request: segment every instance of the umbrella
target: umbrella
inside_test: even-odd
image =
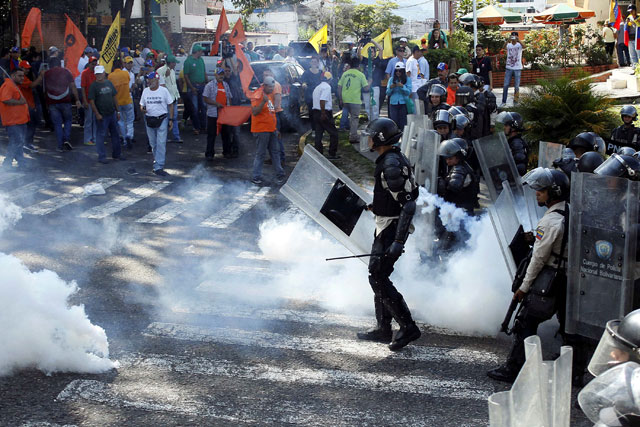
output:
[[[477,17],[477,22],[484,25],[500,25],[506,22],[509,23],[515,23],[522,22],[522,15],[493,5],[489,5],[476,11]],[[468,24],[473,23],[473,13],[469,13],[460,18],[460,21]]]
[[[558,4],[544,11],[533,15],[533,22],[541,22],[547,24],[557,24],[581,22],[588,18],[595,17],[595,11],[585,9],[565,3],[566,4]]]

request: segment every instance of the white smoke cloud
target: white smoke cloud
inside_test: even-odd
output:
[[[65,282],[54,272],[47,270],[32,272],[18,258],[0,252],[0,322],[3,326],[0,330],[0,375],[8,375],[20,369],[35,368],[47,374],[59,372],[100,373],[117,367],[117,362],[109,361],[108,341],[104,330],[90,322],[82,305],[69,306],[69,299],[78,289],[76,282]],[[0,233],[15,224],[21,217],[20,208],[0,195]]]

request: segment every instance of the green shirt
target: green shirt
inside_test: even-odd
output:
[[[184,62],[183,67],[184,75],[187,76],[192,84],[205,84],[205,64],[202,58],[197,59],[190,55]]]
[[[350,69],[342,74],[338,84],[341,88],[342,99],[343,103],[357,104],[361,104],[361,96],[362,88],[366,87],[368,83],[363,73],[356,69]]]
[[[92,83],[89,89],[89,100],[93,100],[99,113],[103,116],[112,115],[116,110],[116,106],[114,102],[114,96],[118,93],[111,81],[105,80],[102,82],[97,82]]]

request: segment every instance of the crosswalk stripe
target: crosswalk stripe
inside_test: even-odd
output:
[[[27,207],[24,211],[25,213],[35,215],[45,215],[55,211],[63,207],[83,199],[89,197],[84,191],[84,187],[80,186],[74,188],[69,192],[43,201],[34,205]],[[106,189],[116,184],[122,180],[121,178],[100,178],[90,183],[91,184],[99,184]]]
[[[55,185],[72,182],[76,180],[70,177],[60,177],[55,179],[47,180],[38,180],[34,182],[21,186],[7,193],[12,200],[17,200],[27,198],[40,191]]]
[[[150,196],[169,185],[171,181],[152,181],[133,189],[129,193],[122,195],[118,195],[111,200],[98,206],[96,206],[80,214],[79,217],[94,219],[101,219],[118,212]]]
[[[1,173],[0,176],[0,184],[3,184],[24,176],[24,174],[20,173],[6,172],[8,173]]]
[[[380,360],[387,359],[402,359],[426,362],[469,363],[496,363],[500,360],[496,354],[474,350],[467,348],[454,348],[414,346],[410,346],[399,352],[391,352],[386,345],[377,343],[335,338],[328,339],[285,335],[262,331],[250,331],[226,328],[208,328],[192,325],[158,322],[152,322],[143,334],[147,336],[159,338],[168,338],[186,341],[211,342],[228,345],[259,346],[265,348],[272,348],[321,353],[335,353],[346,354],[364,358]]]
[[[269,261],[269,260],[264,254],[256,252],[247,251],[243,251],[243,252],[238,253],[237,258],[252,260],[261,261]]]
[[[181,356],[149,354],[130,354],[119,359],[121,371],[133,368],[137,368],[147,371],[151,369],[166,372],[172,372],[214,376],[220,376],[256,380],[265,380],[275,382],[327,386],[337,388],[351,388],[379,392],[395,392],[430,395],[442,398],[474,399],[485,400],[495,390],[491,387],[470,381],[447,380],[435,377],[412,375],[393,375],[382,373],[356,372],[346,370],[301,368],[284,368],[266,364],[242,365],[226,360],[213,360],[209,358],[199,357],[192,358]]]
[[[202,183],[190,190],[184,198],[164,205],[135,221],[139,223],[156,224],[165,223],[188,210],[191,205],[211,198],[222,188],[221,184]]]
[[[203,221],[200,225],[206,227],[221,229],[228,227],[239,218],[247,211],[254,207],[260,200],[266,196],[269,191],[268,187],[259,188],[254,186],[248,189],[247,192],[229,205],[225,206],[213,215]]]
[[[233,423],[246,423],[258,425],[273,424],[277,425],[292,424],[318,425],[409,425],[418,427],[438,425],[443,420],[431,415],[416,415],[405,413],[398,413],[389,408],[369,408],[365,411],[359,411],[333,400],[325,401],[317,399],[313,401],[287,400],[285,396],[275,396],[247,394],[238,402],[237,396],[227,396],[219,392],[213,396],[186,389],[180,393],[167,392],[166,387],[140,387],[138,381],[114,383],[109,384],[95,380],[78,380],[71,381],[58,395],[56,400],[60,402],[86,402],[108,406],[114,408],[178,414],[193,417],[204,417],[222,420]],[[487,420],[472,419],[467,423],[458,424],[462,427],[485,425]]]

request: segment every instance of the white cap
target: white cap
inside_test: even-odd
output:
[[[98,74],[106,72],[104,66],[98,65],[94,67],[94,74]]]
[[[398,41],[403,42],[408,42],[407,38],[405,37],[403,37]]]
[[[275,85],[275,80],[273,77],[269,76],[265,76],[263,82],[263,84],[271,86]]]
[[[404,69],[406,68],[404,63],[402,62],[398,62],[395,64],[395,68],[396,70],[400,69]]]
[[[60,50],[55,46],[51,46],[49,49],[50,52],[55,52]]]

